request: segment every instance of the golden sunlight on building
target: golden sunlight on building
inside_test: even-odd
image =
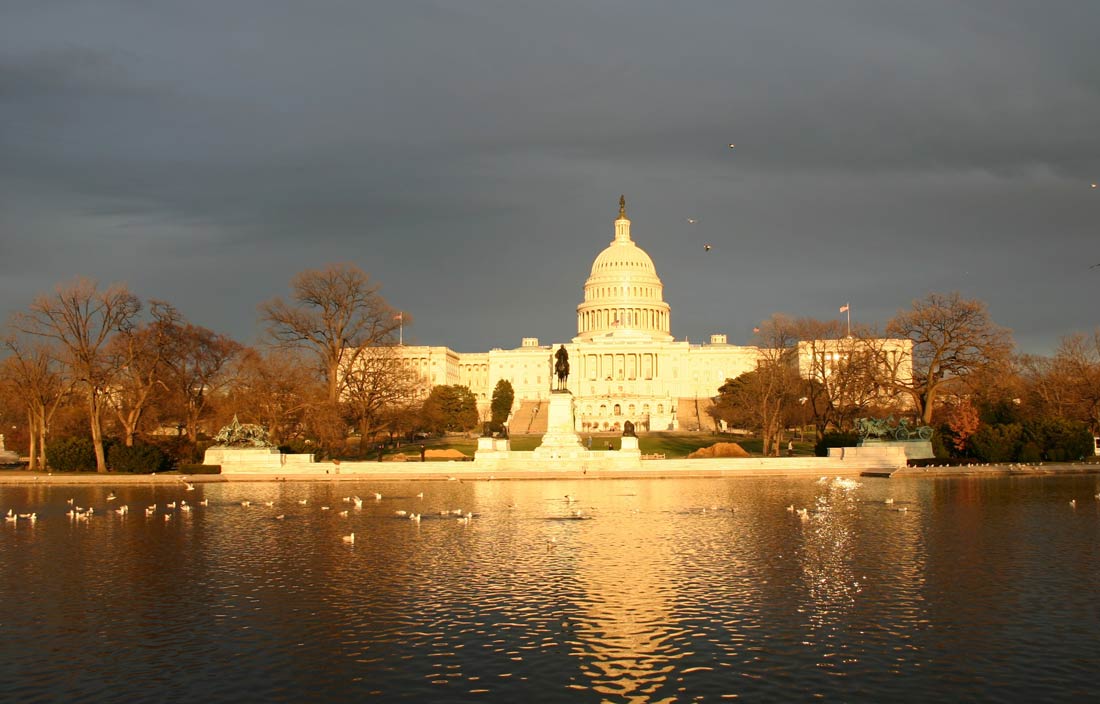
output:
[[[653,261],[633,240],[623,197],[611,242],[596,257],[584,285],[582,302],[577,306],[577,335],[569,342],[540,345],[537,337],[523,337],[520,347],[462,354],[444,346],[403,346],[396,350],[406,368],[414,370],[422,381],[422,395],[436,385],[467,385],[478,399],[483,415],[487,412],[493,389],[501,378],[511,382],[515,399],[509,427],[512,433],[543,433],[546,429],[546,407],[552,385],[554,349],[564,343],[571,363],[568,386],[575,398],[577,432],[619,431],[629,419],[638,430],[699,430],[711,424],[706,410],[722,383],[754,369],[761,358],[761,348],[728,344],[726,334],[714,334],[703,345],[675,339],[671,332],[671,311]],[[830,364],[840,363],[840,355],[849,353],[854,340],[831,340],[800,347],[798,361],[802,375],[808,378],[829,369],[829,365],[814,365],[815,353],[830,355]],[[877,340],[877,346],[890,348],[908,359],[909,340]]]

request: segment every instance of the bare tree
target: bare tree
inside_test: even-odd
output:
[[[11,353],[0,365],[0,382],[9,387],[12,392],[10,396],[22,404],[27,417],[29,442],[29,469],[33,471],[44,467],[48,430],[54,414],[68,396],[72,387],[71,380],[65,377],[56,351],[45,345],[29,346],[12,337],[5,341],[4,345]]]
[[[892,382],[897,390],[909,394],[924,424],[930,423],[938,395],[944,388],[989,365],[1004,359],[1011,353],[1013,345],[1009,331],[995,324],[990,318],[983,302],[964,299],[957,292],[949,294],[931,293],[923,299],[914,301],[911,310],[899,312],[887,325],[888,334],[911,339],[913,345],[910,360],[912,372],[908,379],[898,374]],[[898,360],[881,359],[880,363],[887,368],[899,364]]]
[[[800,319],[793,322],[794,333],[799,339],[798,348],[800,373],[806,381],[800,401],[804,398],[815,426],[816,436],[820,440],[827,429],[849,427],[856,416],[884,400],[885,370],[878,365],[876,351],[883,345],[872,330],[864,328],[853,329],[854,335],[844,335],[845,327],[838,321],[820,321],[812,319]]]
[[[1061,401],[1060,415],[1087,423],[1095,433],[1100,428],[1100,329],[1089,336],[1079,333],[1062,338],[1048,371],[1047,384],[1055,386],[1054,392]]]
[[[147,324],[129,327],[122,330],[111,339],[107,347],[113,377],[111,387],[106,397],[122,426],[125,446],[133,446],[135,436],[156,392],[165,390],[164,378],[169,370],[169,358],[172,353],[181,318],[175,308],[164,302],[150,301],[150,312],[153,320]]]
[[[58,345],[72,376],[85,392],[98,473],[107,471],[103,440],[102,419],[111,380],[110,367],[106,347],[111,337],[120,330],[129,329],[141,307],[139,300],[122,284],[115,284],[100,292],[95,281],[79,278],[70,284],[58,286],[52,295],[44,294],[35,299],[28,312],[16,315],[14,326],[21,331],[50,340]]]
[[[369,282],[367,274],[353,264],[334,264],[320,270],[305,270],[292,279],[293,300],[290,304],[278,298],[261,305],[262,318],[268,323],[269,336],[280,346],[309,349],[315,353],[326,381],[326,399],[334,405],[340,400],[344,376],[341,372],[342,367],[354,368],[366,348],[391,343],[398,326],[398,315],[378,293],[379,287]]]
[[[394,347],[376,347],[362,350],[355,364],[347,367],[343,383],[346,414],[357,428],[360,436],[360,455],[364,453],[376,433],[392,420],[403,419],[395,410],[410,405],[418,379],[416,373],[404,366]]]
[[[299,436],[303,428],[306,412],[323,397],[323,391],[315,377],[300,374],[303,361],[297,354],[284,350],[275,350],[268,354],[262,354],[256,350],[247,348],[237,357],[227,400],[222,409],[225,416],[238,415],[242,422],[255,422],[267,428],[270,440],[277,445]]]
[[[761,324],[757,331],[760,352],[755,369],[727,382],[720,387],[713,409],[707,411],[715,418],[740,427],[749,427],[762,433],[764,455],[779,454],[780,436],[789,416],[798,402],[803,385],[798,373],[797,360],[797,338],[792,320],[782,315],[776,315]]]
[[[185,323],[174,330],[173,350],[166,360],[171,371],[164,380],[173,397],[178,400],[180,414],[186,434],[191,442],[198,441],[198,425],[208,409],[211,399],[222,395],[233,380],[231,364],[241,353],[244,348],[238,342],[203,327]]]

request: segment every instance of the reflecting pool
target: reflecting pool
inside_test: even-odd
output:
[[[1091,696],[1100,658],[1100,534],[1096,476],[909,479],[768,478],[671,480],[275,483],[172,485],[0,485],[0,513],[13,510],[0,531],[0,701],[327,701],[351,697],[437,701],[549,701],[890,700],[1077,701]],[[78,507],[95,509],[91,516],[69,516]]]

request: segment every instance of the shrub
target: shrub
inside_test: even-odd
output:
[[[975,457],[982,461],[994,463],[1013,461],[1019,454],[1023,439],[1023,427],[1018,424],[997,424],[995,425],[983,425],[970,439],[970,445]]]
[[[1020,450],[1018,458],[1019,462],[1032,463],[1036,463],[1042,460],[1042,453],[1040,447],[1034,442],[1029,441],[1023,444]]]
[[[856,447],[860,439],[858,434],[853,432],[831,432],[825,434],[822,439],[815,444],[815,456],[824,457],[828,455],[828,449],[836,447]]]
[[[48,443],[46,449],[46,458],[47,464],[51,470],[59,472],[96,471],[96,462],[94,448],[91,438],[81,437],[69,437]]]
[[[285,443],[278,446],[279,452],[283,454],[320,454],[317,447],[313,444],[301,439],[290,439]]]
[[[1041,450],[1043,459],[1050,461],[1076,461],[1092,455],[1093,442],[1090,430],[1084,423],[1058,418],[1040,418],[1024,424],[1024,434],[1026,440],[1038,446]]]
[[[221,474],[221,465],[190,464],[182,464],[177,468],[181,474],[190,474],[194,475],[203,474]]]
[[[936,430],[932,435],[931,443],[933,454],[936,459],[950,459],[953,455],[947,441],[949,438],[942,428]]]
[[[126,473],[153,473],[170,470],[172,466],[171,460],[165,452],[155,445],[143,444],[137,444],[130,446],[119,444],[112,447],[108,454],[108,465],[112,471]]]

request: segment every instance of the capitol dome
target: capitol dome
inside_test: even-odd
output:
[[[578,335],[575,341],[593,341],[602,338],[640,338],[648,340],[671,340],[669,318],[670,307],[663,300],[663,287],[650,256],[635,244],[630,235],[630,221],[625,214],[625,198],[621,196],[619,217],[615,222],[615,235],[613,241],[595,259],[584,287],[584,300],[578,307]]]

